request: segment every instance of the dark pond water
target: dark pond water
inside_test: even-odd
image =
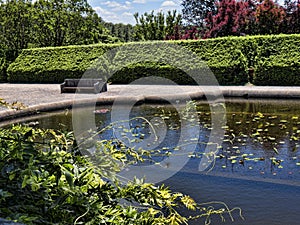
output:
[[[106,138],[127,137],[128,145],[152,148],[155,141],[150,139],[154,129],[158,137],[163,137],[155,146],[155,153],[160,152],[160,156],[154,157],[157,163],[179,163],[175,160],[166,160],[168,153],[180,155],[180,147],[184,145],[194,145],[184,156],[187,160],[175,171],[165,176],[161,176],[157,181],[172,186],[174,191],[179,191],[189,194],[198,202],[208,202],[212,201],[225,202],[230,208],[237,207],[241,208],[245,218],[244,222],[239,216],[237,211],[233,212],[234,222],[225,216],[226,221],[222,222],[218,217],[212,217],[212,224],[242,224],[261,225],[265,224],[276,225],[284,224],[285,225],[300,224],[300,168],[300,101],[243,100],[229,99],[226,103],[226,124],[222,126],[224,133],[215,155],[215,161],[206,171],[199,171],[199,163],[205,155],[204,150],[207,145],[214,126],[211,122],[210,108],[208,104],[201,102],[196,102],[197,112],[197,118],[188,116],[187,130],[182,128],[183,118],[184,113],[179,113],[173,106],[151,105],[142,105],[134,107],[129,115],[132,120],[119,123],[113,128],[100,134],[98,138]],[[57,113],[50,113],[28,120],[38,122],[38,126],[46,128],[60,128],[72,130],[74,122],[70,110]],[[111,108],[103,107],[97,108],[94,121],[99,130],[111,123]],[[75,111],[77,123],[84,123],[87,110],[94,112],[93,108],[88,108]],[[147,173],[156,178],[158,173],[164,174],[163,169]],[[148,139],[153,143],[143,144],[143,141]],[[190,224],[200,224],[204,221],[196,221]],[[122,110],[117,114],[122,118]],[[152,128],[148,123],[152,124]]]

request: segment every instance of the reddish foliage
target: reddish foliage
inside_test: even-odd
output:
[[[280,33],[280,24],[282,23],[285,16],[285,11],[283,7],[278,4],[273,2],[273,0],[263,0],[257,7],[256,13],[255,15],[258,28],[259,34],[276,34]]]
[[[206,32],[205,37],[213,37],[233,35],[242,35],[248,33],[249,27],[253,23],[254,17],[255,4],[250,0],[245,1],[227,0],[222,0],[217,3],[217,14],[213,16],[209,15],[207,19],[208,32]]]
[[[217,0],[216,4],[217,8],[217,13],[208,13],[207,17],[205,20],[205,28],[199,31],[200,27],[193,27],[184,31],[180,38],[183,39],[197,39],[201,37],[208,38],[223,36],[238,36],[243,35],[266,34],[293,33],[300,33],[300,0],[285,0],[285,5],[282,6],[272,0]]]
[[[287,34],[296,33],[300,33],[300,0],[295,1],[287,0],[285,2],[285,9],[286,15],[282,24],[281,29],[283,33],[289,33]]]

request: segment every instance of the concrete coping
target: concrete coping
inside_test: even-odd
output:
[[[300,100],[300,87],[256,86],[188,86],[166,85],[109,85],[107,92],[96,94],[61,94],[59,84],[9,84],[5,83],[0,85],[0,97],[8,102],[22,102],[27,106],[25,109],[15,110],[4,108],[0,108],[0,121],[8,120],[19,117],[24,117],[42,112],[52,111],[66,109],[70,109],[75,104],[83,107],[89,105],[112,105],[115,100],[126,102],[147,103],[164,104],[173,101],[199,100],[204,99],[209,95],[219,94],[223,98],[258,99],[289,99]]]

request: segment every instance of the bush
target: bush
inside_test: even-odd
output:
[[[213,213],[222,217],[226,214],[233,219],[232,214],[235,210],[241,213],[239,208],[230,209],[223,203],[216,202],[213,207],[208,203],[197,204],[190,196],[177,192],[173,192],[163,185],[159,186],[136,179],[123,183],[118,178],[117,173],[127,165],[153,162],[147,150],[135,150],[116,140],[100,140],[93,144],[86,140],[83,145],[95,149],[93,156],[87,157],[77,145],[73,133],[48,129],[46,130],[17,125],[10,128],[0,129],[0,211],[3,218],[27,224],[116,224],[147,224],[151,225],[186,224],[191,220],[195,220],[201,217],[207,218],[206,222],[210,220]],[[187,217],[181,215],[181,211],[195,216]]]
[[[236,37],[226,37],[204,40],[157,42],[127,43],[122,45],[129,49],[134,47],[140,51],[131,51],[128,55],[118,52],[110,58],[114,60],[108,60],[106,66],[100,65],[97,69],[100,74],[106,73],[104,67],[108,67],[115,62],[118,69],[109,81],[113,83],[126,84],[130,83],[139,78],[147,76],[160,76],[171,80],[178,84],[197,84],[186,72],[192,72],[195,67],[188,59],[182,57],[175,52],[160,51],[160,53],[150,53],[157,58],[153,61],[154,57],[149,61],[142,61],[138,62],[138,59],[148,55],[154,45],[160,44],[164,45],[178,45],[184,47],[193,52],[207,64],[221,85],[241,85],[248,82],[248,68],[255,68],[255,76],[253,80],[254,84],[259,85],[294,85],[297,83],[290,81],[297,79],[299,67],[298,60],[300,47],[299,43],[300,35],[276,35]],[[51,83],[60,83],[66,78],[80,78],[91,64],[92,61],[97,59],[107,51],[117,47],[121,47],[121,44],[113,44],[102,45],[75,46],[52,48],[47,48],[24,50],[14,63],[9,66],[8,73],[10,82],[28,82]],[[180,57],[180,65],[184,67],[184,70],[178,68],[176,62],[173,66],[162,62],[162,58],[172,59],[174,63]],[[131,59],[133,63],[121,64],[127,58]]]
[[[114,45],[100,45],[78,46],[34,49],[24,50],[14,63],[9,66],[8,73],[10,82],[51,83],[60,83],[66,78],[80,78],[87,69],[93,60],[97,59],[106,51],[122,45],[116,44]],[[141,58],[141,49],[147,56],[147,49],[151,49],[151,45],[160,43],[171,44],[177,44],[186,47],[196,53],[202,59],[206,62],[217,78],[220,84],[224,85],[239,84],[243,84],[247,82],[247,63],[246,59],[240,50],[233,48],[229,50],[222,46],[217,52],[214,45],[207,41],[200,41],[158,42],[131,43],[125,44],[127,46],[139,49],[140,52],[132,51],[133,55],[129,56],[133,59]],[[142,62],[129,64],[125,67],[120,68],[110,80],[111,82],[116,83],[127,84],[138,78],[146,76],[160,76],[170,79],[178,84],[196,84],[184,71],[166,63],[156,62]],[[113,57],[115,62],[119,62],[129,57],[118,53]],[[162,60],[163,57],[176,59],[177,55],[165,54],[164,50],[162,55],[155,55]],[[185,68],[189,65],[191,67],[195,67],[181,59]],[[203,46],[206,46],[207,51],[199,51]]]
[[[259,47],[257,51],[257,55],[255,63],[255,75],[253,81],[254,85],[261,85],[296,86],[300,85],[300,35],[277,35],[275,36],[267,36],[263,38],[259,38]]]
[[[8,67],[8,78],[9,82],[23,83],[60,83],[67,78],[80,78],[84,72],[89,66],[91,62],[96,59],[105,52],[113,47],[119,45],[102,44],[97,45],[59,47],[54,48],[54,47],[30,49],[23,50],[17,59]]]
[[[267,58],[262,59],[256,66],[256,70],[253,82],[256,85],[263,85],[286,86],[300,86],[300,54],[294,54],[288,53],[290,54],[273,55]]]

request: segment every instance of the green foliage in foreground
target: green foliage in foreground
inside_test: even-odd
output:
[[[131,181],[123,185],[116,177],[122,163],[134,163],[142,160],[143,151],[139,152],[127,148],[121,144],[116,144],[109,141],[100,141],[95,144],[96,152],[95,157],[91,158],[82,155],[78,149],[72,133],[49,130],[35,129],[24,126],[13,126],[15,127],[0,130],[0,217],[28,224],[156,224],[185,224],[194,217],[183,217],[178,210],[182,208],[197,212],[198,217],[209,217],[213,214],[231,213],[227,207],[218,209],[198,205],[192,198],[181,193],[176,193],[163,186],[158,186],[138,180]]]

